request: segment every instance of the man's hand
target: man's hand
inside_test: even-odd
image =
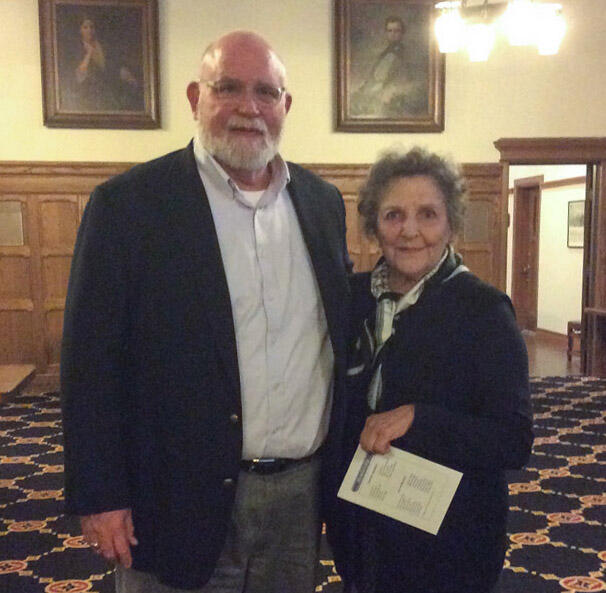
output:
[[[93,549],[107,560],[118,563],[127,568],[131,568],[132,560],[130,546],[138,543],[134,535],[134,528],[130,509],[121,509],[112,511],[80,517],[82,532],[85,539]]]
[[[414,420],[414,404],[407,404],[386,412],[371,415],[367,419],[360,437],[360,445],[365,451],[373,453],[384,454],[389,451],[391,441],[402,436],[408,431]]]

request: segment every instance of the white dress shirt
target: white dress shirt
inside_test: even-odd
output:
[[[231,300],[239,365],[243,422],[243,459],[267,457],[301,458],[315,452],[326,436],[331,401],[334,356],[328,333],[324,309],[311,261],[288,190],[289,173],[285,162],[278,156],[271,162],[272,178],[267,189],[260,193],[241,191],[215,159],[209,155],[195,137],[194,150],[199,172],[208,197],[216,229]]]

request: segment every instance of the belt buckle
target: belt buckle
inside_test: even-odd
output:
[[[252,460],[251,471],[261,474],[271,473],[275,472],[277,468],[280,464],[280,460],[275,458],[253,458]]]

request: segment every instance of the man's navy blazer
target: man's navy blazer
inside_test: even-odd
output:
[[[229,293],[212,215],[190,146],[139,166],[100,185],[92,194],[80,226],[73,259],[65,312],[61,367],[61,383],[65,446],[65,495],[67,512],[80,515],[131,507],[138,545],[133,548],[135,568],[156,574],[167,585],[184,588],[200,587],[209,579],[223,546],[234,498],[242,446],[241,405],[237,353]],[[347,272],[350,264],[346,249],[344,203],[337,189],[302,168],[289,163],[291,181],[288,186],[318,282],[335,356],[335,401],[339,396],[345,369],[346,306],[348,298]]]

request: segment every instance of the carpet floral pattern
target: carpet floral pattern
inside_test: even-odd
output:
[[[606,380],[583,377],[549,377],[532,379],[536,439],[530,462],[525,469],[510,473],[510,492],[509,547],[498,593],[554,593],[606,591]],[[76,519],[62,514],[63,454],[59,403],[56,394],[22,396],[0,405],[0,593],[112,593],[113,589],[113,569],[92,553],[80,535]],[[342,587],[323,537],[317,592],[341,593]]]

